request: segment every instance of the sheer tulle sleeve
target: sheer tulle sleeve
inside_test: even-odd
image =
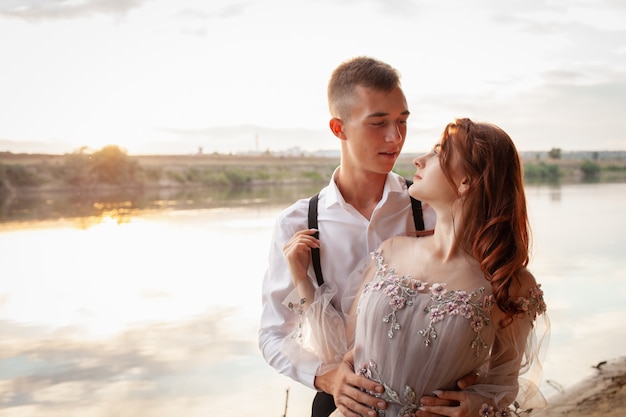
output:
[[[348,278],[349,283],[344,294],[337,294],[335,290],[324,284],[316,288],[312,300],[306,300],[299,295],[297,288],[293,290],[283,302],[285,306],[301,317],[298,327],[282,342],[281,350],[292,362],[298,363],[305,357],[313,355],[321,362],[315,375],[322,375],[338,366],[346,352],[354,346],[354,314],[356,296],[360,291],[366,271],[373,264],[369,257],[361,262]]]
[[[348,338],[346,332],[347,317],[333,306],[332,300],[335,293],[325,284],[316,290],[313,302],[300,298],[296,290],[285,300],[285,304],[296,314],[301,315],[298,328],[283,341],[281,349],[288,358],[295,363],[300,362],[304,355],[315,355],[321,362],[315,375],[321,375],[337,367],[348,348]],[[333,337],[325,337],[330,334]]]
[[[478,383],[465,390],[478,395],[472,397],[471,409],[480,409],[479,414],[469,414],[471,415],[490,416],[495,411],[507,409],[513,409],[518,413],[541,409],[545,407],[547,403],[539,388],[542,376],[542,364],[549,339],[550,326],[539,285],[531,290],[530,298],[523,300],[527,308],[526,312],[515,317],[512,322],[496,331],[495,339],[489,362],[481,369]]]

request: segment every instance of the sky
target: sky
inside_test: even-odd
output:
[[[509,133],[521,151],[550,150],[626,150],[626,0],[438,0],[210,0],[0,0],[0,152],[74,153],[82,147],[95,150],[113,143],[131,154],[265,151],[298,147],[304,150],[339,149],[338,140],[329,132],[326,87],[331,72],[342,60],[366,54],[387,62],[399,70],[411,113],[405,152],[422,152],[436,143],[445,124],[460,116],[497,124]]]

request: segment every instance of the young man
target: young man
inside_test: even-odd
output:
[[[321,244],[320,250],[321,264],[325,284],[337,291],[333,302],[337,309],[349,308],[358,288],[349,279],[351,271],[386,239],[398,235],[415,235],[416,230],[405,179],[391,171],[403,147],[407,130],[407,120],[410,114],[397,71],[386,63],[367,57],[357,57],[340,64],[332,74],[328,87],[328,101],[331,118],[329,125],[332,132],[341,142],[341,155],[340,164],[328,185],[320,191],[318,207],[318,227]],[[377,415],[370,407],[385,408],[380,399],[365,393],[362,389],[382,393],[381,385],[356,374],[348,356],[340,366],[320,375],[321,360],[303,351],[302,360],[297,363],[290,362],[280,350],[281,343],[299,325],[296,316],[282,303],[294,287],[282,248],[296,232],[308,228],[308,199],[302,199],[282,212],[276,222],[269,257],[269,266],[264,277],[262,298],[263,308],[259,333],[259,346],[266,361],[279,372],[319,392],[313,403],[313,417],[328,416],[337,405],[345,415]],[[425,229],[434,229],[435,215],[429,208],[423,207]],[[315,275],[311,266],[308,274],[315,283]]]

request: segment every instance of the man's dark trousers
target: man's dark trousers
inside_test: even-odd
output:
[[[318,392],[315,396],[312,407],[312,417],[328,417],[336,408],[334,401],[333,396],[324,392]]]

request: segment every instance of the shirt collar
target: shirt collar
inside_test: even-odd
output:
[[[381,201],[385,201],[389,194],[407,194],[406,180],[396,173],[390,172],[387,176],[384,187],[383,194]],[[336,205],[344,205],[346,204],[344,199],[340,192],[334,179],[340,167],[337,167],[333,173],[329,182],[328,189],[325,198],[326,209]]]

